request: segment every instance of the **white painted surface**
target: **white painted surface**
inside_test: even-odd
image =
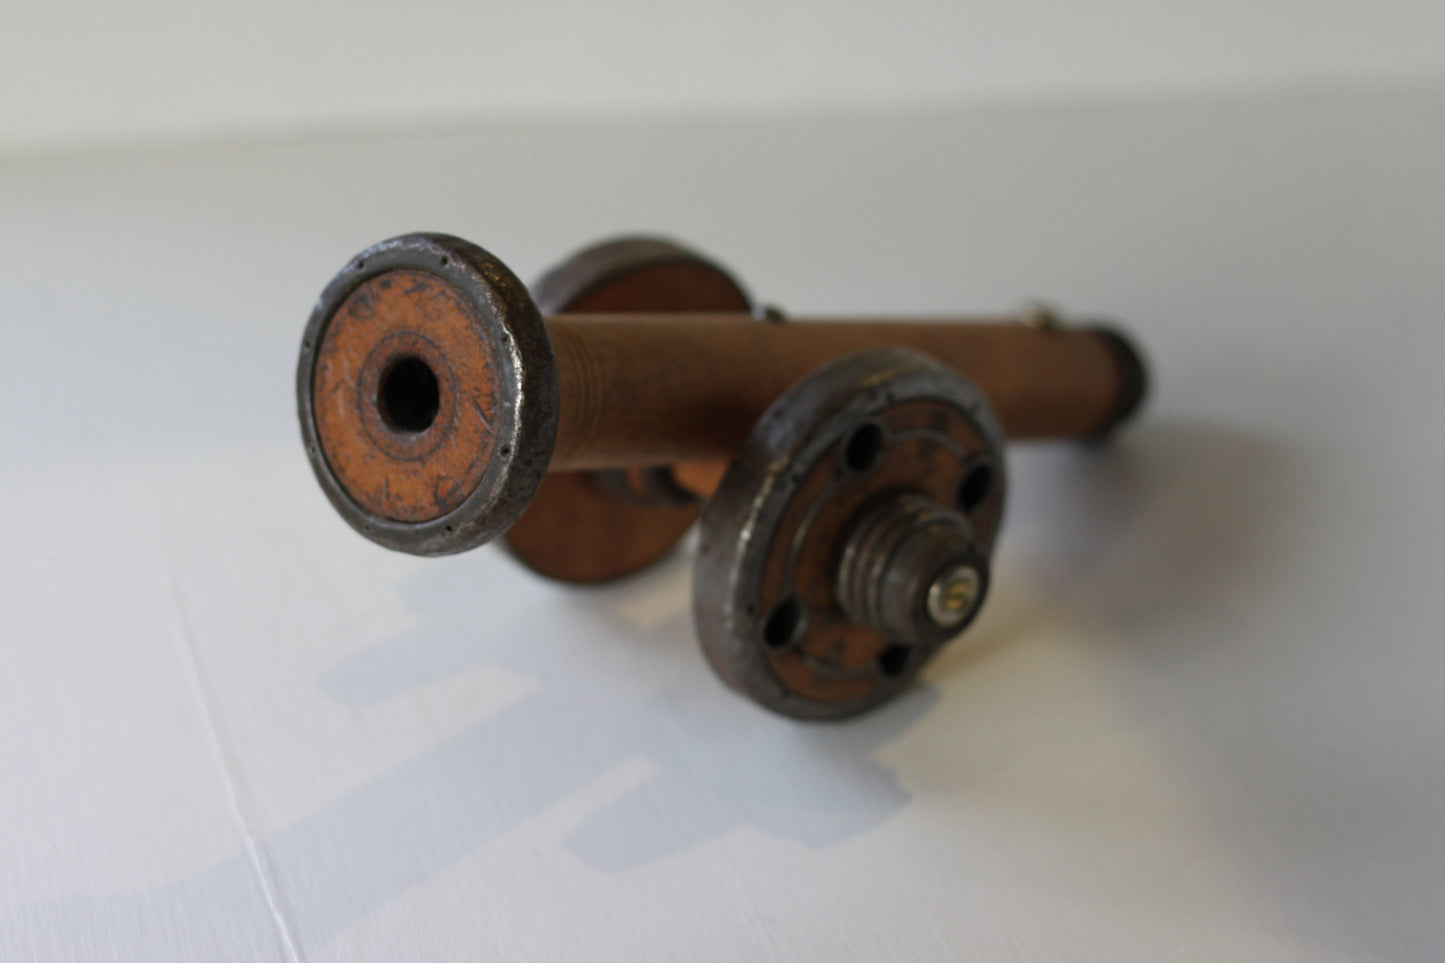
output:
[[[1009,114],[573,129],[295,147],[131,154],[0,163],[0,413],[0,960],[111,960],[1433,960],[1445,942],[1445,714],[1438,582],[1445,567],[1441,359],[1445,354],[1445,90],[1421,93]],[[474,237],[530,277],[572,247],[619,229],[671,232],[725,259],[762,295],[800,312],[1009,308],[1028,295],[1126,319],[1153,356],[1160,388],[1142,424],[1107,453],[1041,446],[1012,456],[1015,489],[993,596],[981,622],[905,701],[847,726],[796,726],[742,703],[713,680],[691,640],[685,556],[613,589],[580,592],[537,581],[493,548],[445,561],[394,556],[361,540],[333,515],[309,475],[292,423],[292,361],[309,302],[349,254],[380,237],[422,227]]]
[[[400,125],[429,129],[460,124],[556,120],[891,108],[937,110],[973,104],[1052,103],[1145,98],[1191,93],[1347,88],[1445,81],[1445,4],[1432,0],[740,0],[679,5],[667,0],[490,0],[255,0],[233,3],[6,0],[0,7],[0,150],[52,150],[59,146],[369,131]]]

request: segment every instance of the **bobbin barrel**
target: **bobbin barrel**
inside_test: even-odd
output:
[[[354,258],[322,293],[306,329],[297,370],[298,410],[308,457],[330,502],[355,529],[382,545],[417,554],[445,554],[473,548],[501,534],[521,515],[548,471],[620,468],[729,457],[764,410],[794,382],[835,358],[883,345],[912,348],[962,372],[983,388],[1010,437],[1081,437],[1105,433],[1131,413],[1143,395],[1144,369],[1137,354],[1122,337],[1108,330],[1039,328],[1014,321],[929,323],[808,321],[764,325],[742,315],[688,316],[686,325],[665,315],[543,316],[525,287],[502,262],[478,246],[448,235],[413,234],[380,243]]]
[[[931,356],[967,376],[982,388],[1011,439],[1087,437],[1103,434],[1127,417],[1142,398],[1144,373],[1138,355],[1118,333],[1102,328],[1041,328],[1014,319],[919,322],[801,319],[780,324],[746,324],[731,316],[689,317],[685,327],[663,316],[556,316],[545,321],[558,364],[559,420],[551,470],[601,469],[730,456],[768,405],[798,379],[834,359],[866,349],[887,346],[910,348]]]

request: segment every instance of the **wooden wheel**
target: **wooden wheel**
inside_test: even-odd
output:
[[[524,514],[506,533],[505,543],[519,560],[542,575],[569,582],[592,583],[609,581],[640,570],[663,558],[699,516],[700,503],[696,496],[677,485],[666,465],[622,471],[556,472],[547,475]],[[533,288],[534,298],[543,313],[748,312],[752,303],[745,289],[725,270],[693,251],[669,241],[650,238],[625,238],[604,242],[573,255],[542,278]]]

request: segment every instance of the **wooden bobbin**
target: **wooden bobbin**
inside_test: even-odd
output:
[[[506,533],[504,543],[521,562],[542,575],[569,582],[594,583],[612,580],[649,566],[667,554],[698,518],[701,499],[685,484],[699,472],[715,474],[716,461],[673,466],[646,466],[600,471],[560,471],[547,474],[525,512]],[[621,238],[591,246],[567,258],[533,286],[533,298],[545,314],[669,313],[684,323],[691,312],[748,312],[752,304],[746,291],[728,272],[698,253],[665,239]]]

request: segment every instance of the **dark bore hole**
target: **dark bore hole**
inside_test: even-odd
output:
[[[377,404],[382,418],[388,427],[400,433],[419,433],[428,429],[436,418],[440,405],[439,385],[435,373],[421,358],[409,355],[394,360],[383,372],[378,383]]]
[[[798,631],[803,615],[802,608],[796,597],[789,597],[778,604],[770,614],[764,627],[763,636],[764,643],[770,648],[777,649],[785,646],[792,642]]]
[[[884,438],[882,426],[869,421],[855,429],[846,444],[844,455],[845,463],[850,470],[861,473],[867,470],[876,462],[882,451]]]
[[[958,502],[961,509],[966,513],[972,512],[981,506],[989,495],[993,481],[993,469],[985,464],[979,464],[969,470],[960,484],[958,492]]]
[[[885,675],[891,678],[895,678],[902,674],[906,667],[910,656],[910,648],[905,645],[894,643],[885,648],[879,656],[877,661],[880,671]]]

